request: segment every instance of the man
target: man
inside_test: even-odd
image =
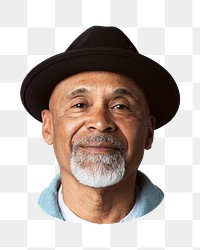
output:
[[[154,130],[164,125],[172,119],[178,110],[180,100],[177,85],[169,73],[157,63],[139,53],[131,42],[120,29],[113,27],[102,27],[96,26],[88,29],[79,36],[68,48],[64,53],[56,55],[44,61],[29,72],[22,84],[21,93],[22,102],[29,113],[43,124],[43,135],[45,142],[53,146],[60,170],[60,174],[56,176],[48,188],[43,191],[39,200],[39,205],[45,212],[54,217],[65,221],[95,223],[113,223],[129,221],[147,214],[160,204],[163,198],[163,192],[148,179],[142,172],[138,171],[145,149],[150,149],[153,141]]]

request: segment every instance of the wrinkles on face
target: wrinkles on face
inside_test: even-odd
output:
[[[118,86],[119,79],[118,78],[108,83],[108,80],[102,79],[98,81],[89,81],[86,79],[83,85],[83,79],[75,75],[76,80],[71,81],[70,78],[63,81],[56,87],[51,97],[49,106],[55,120],[56,119],[74,118],[78,119],[80,116],[82,120],[88,115],[93,114],[91,115],[102,114],[109,114],[113,119],[118,118],[128,119],[134,116],[139,119],[144,119],[149,113],[147,102],[142,92],[137,85],[135,85],[131,80],[131,86],[129,82],[129,89],[126,85],[129,79],[127,79]],[[124,83],[126,83],[124,87]]]

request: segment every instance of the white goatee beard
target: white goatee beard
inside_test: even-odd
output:
[[[126,153],[123,145],[116,139],[109,135],[105,135],[101,136],[91,136],[84,139],[77,143],[73,148],[70,163],[71,170],[73,175],[81,184],[92,187],[99,188],[107,187],[115,184],[121,181],[125,173],[125,159]],[[120,148],[116,152],[110,153],[94,153],[82,152],[79,148],[80,145],[87,142],[108,142]]]

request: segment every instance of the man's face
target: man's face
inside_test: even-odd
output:
[[[149,109],[144,95],[142,91],[134,81],[124,76],[118,74],[106,72],[86,72],[77,74],[65,79],[58,84],[54,90],[50,99],[49,110],[43,110],[42,114],[43,122],[43,135],[46,142],[53,145],[57,160],[60,167],[61,175],[66,173],[80,182],[85,185],[96,187],[104,187],[112,185],[132,176],[138,168],[143,156],[144,149],[150,149],[153,139],[153,131],[155,123],[154,117],[149,115]]]

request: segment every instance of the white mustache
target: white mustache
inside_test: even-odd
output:
[[[73,148],[75,151],[77,150],[79,146],[89,143],[102,142],[106,143],[106,142],[111,144],[113,145],[120,150],[122,154],[126,154],[127,149],[126,148],[124,144],[116,138],[111,135],[106,134],[104,135],[91,135],[84,138],[80,140],[75,144],[74,143]]]

